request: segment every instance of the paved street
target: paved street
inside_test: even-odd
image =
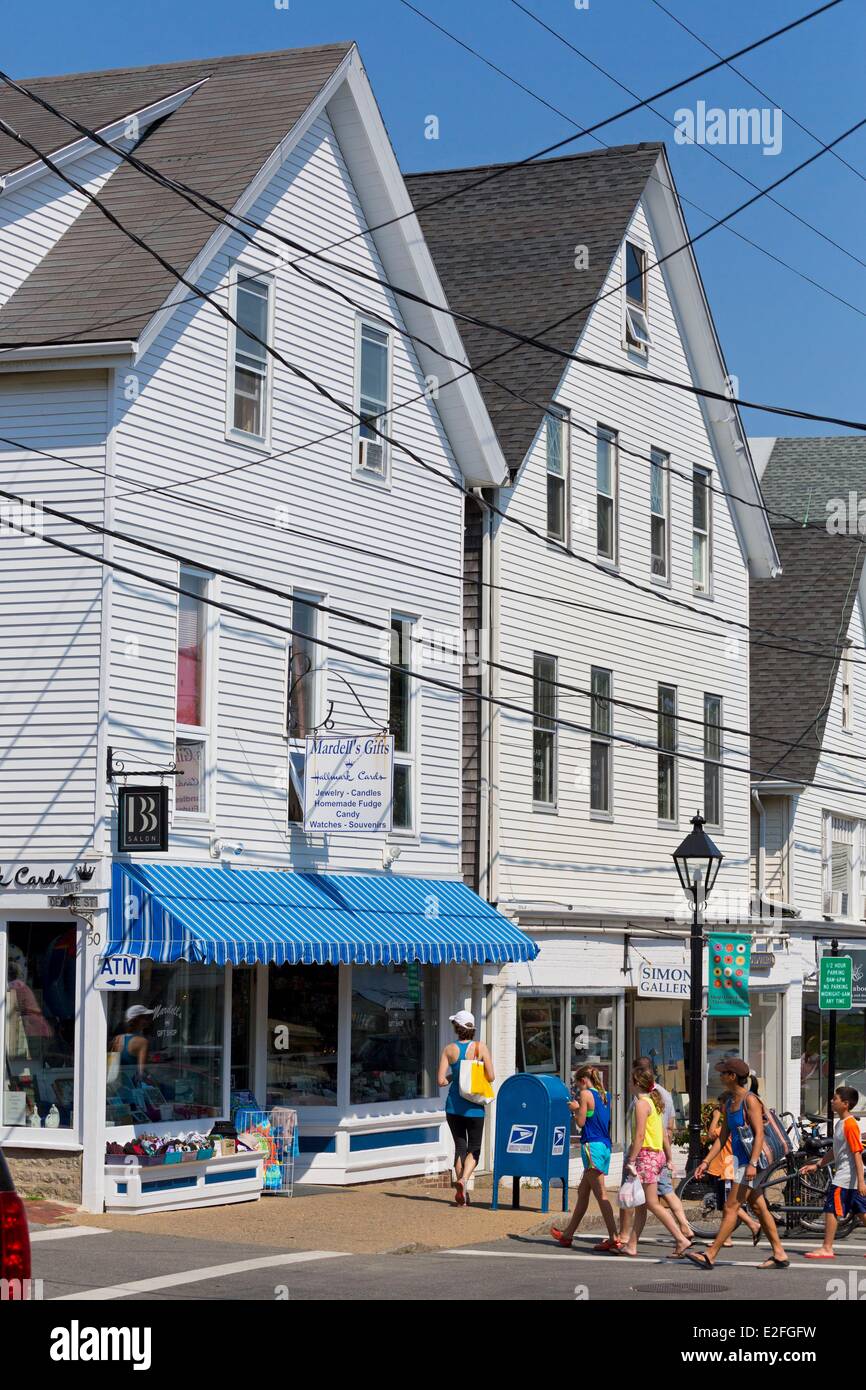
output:
[[[636,1260],[592,1254],[597,1235],[588,1236],[571,1251],[556,1249],[541,1235],[524,1234],[452,1250],[419,1250],[414,1253],[344,1253],[331,1249],[292,1251],[249,1244],[84,1227],[46,1229],[34,1233],[34,1277],[43,1279],[45,1300],[289,1300],[447,1300],[462,1295],[467,1287],[483,1288],[484,1299],[551,1301],[582,1299],[713,1301],[729,1299],[755,1301],[828,1300],[828,1279],[843,1279],[850,1298],[851,1281],[861,1277],[866,1292],[866,1242],[854,1238],[843,1245],[834,1264],[809,1265],[801,1255],[813,1242],[789,1242],[792,1265],[787,1272],[761,1271],[756,1267],[763,1255],[744,1242],[728,1251],[711,1274],[666,1257],[668,1246],[656,1238],[644,1243]]]

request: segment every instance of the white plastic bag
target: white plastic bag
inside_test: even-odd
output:
[[[632,1209],[644,1205],[646,1200],[643,1186],[639,1177],[635,1174],[626,1174],[619,1191],[619,1207],[626,1209]]]

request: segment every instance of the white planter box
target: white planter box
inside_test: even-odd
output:
[[[198,1161],[144,1166],[136,1162],[105,1165],[105,1208],[107,1212],[143,1213],[149,1211],[174,1210],[203,1205],[217,1205],[257,1200],[262,1193],[264,1155],[245,1152]]]

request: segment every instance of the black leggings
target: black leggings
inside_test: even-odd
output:
[[[455,1161],[464,1161],[470,1152],[477,1162],[479,1161],[484,1127],[484,1116],[467,1116],[446,1112],[446,1118],[455,1146]]]

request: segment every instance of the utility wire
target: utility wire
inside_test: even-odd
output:
[[[513,5],[585,62],[597,70],[622,90],[633,96],[639,95],[617,78],[609,70],[593,59],[519,0],[509,0]],[[866,261],[791,208],[769,194],[769,201],[834,248],[866,270]],[[754,189],[760,189],[758,185],[708,145],[698,143],[695,147]],[[504,70],[491,63],[484,55],[476,52],[477,57],[544,105],[551,106],[546,100],[533,90],[520,83]],[[674,121],[651,104],[647,108],[674,130],[678,129]],[[575,126],[579,124],[560,109],[550,106]],[[825,147],[817,137],[813,137],[823,150],[835,154],[834,150]],[[683,202],[691,201],[682,197]]]
[[[43,534],[39,539],[50,546],[117,573],[125,574],[173,594],[192,598],[220,611],[286,635],[300,637],[314,645],[388,672],[398,672],[418,682],[534,719],[537,713],[529,707],[413,670],[402,663],[390,662],[280,623],[233,604],[190,590],[104,555],[98,555],[79,546]],[[660,754],[703,765],[708,762],[732,772],[752,777],[761,775],[760,769],[720,761],[677,749],[673,750],[626,735],[611,733],[604,738],[650,754]],[[559,717],[545,715],[545,727],[554,725],[579,734],[594,736],[595,731],[589,726]],[[812,782],[815,788],[866,797],[866,790],[856,791],[851,786]],[[23,535],[33,537],[32,529],[9,520],[6,524]],[[26,504],[26,500],[0,490],[0,495]],[[254,581],[252,587],[263,587]],[[89,523],[79,523],[89,529]]]

